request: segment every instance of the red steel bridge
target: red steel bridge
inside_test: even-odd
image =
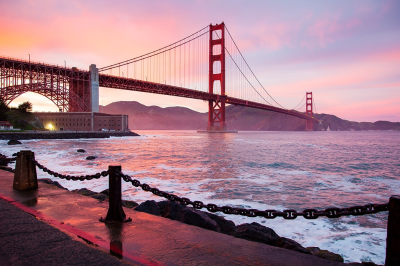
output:
[[[103,87],[183,97],[208,101],[209,115],[207,131],[227,131],[227,126],[225,120],[225,108],[226,104],[245,106],[281,113],[305,119],[306,130],[313,131],[313,122],[318,122],[313,116],[314,103],[311,92],[307,92],[299,104],[294,109],[286,109],[273,99],[257,78],[240,51],[224,23],[214,25],[210,25],[174,43],[144,55],[101,68],[91,65],[89,71],[12,58],[0,57],[0,96],[8,106],[14,99],[26,92],[36,92],[50,99],[62,112],[99,112],[99,87]]]

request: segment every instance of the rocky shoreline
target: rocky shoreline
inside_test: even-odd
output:
[[[122,206],[129,208],[133,208],[134,210],[178,221],[195,226],[221,233],[230,235],[234,237],[278,247],[316,256],[329,260],[343,262],[344,260],[340,255],[326,250],[322,250],[317,247],[305,247],[293,240],[284,237],[280,237],[274,230],[254,222],[249,224],[235,225],[233,222],[215,214],[198,210],[193,208],[184,206],[176,202],[168,201],[168,200],[157,202],[153,200],[149,200],[142,203],[140,205],[133,201],[122,200]],[[85,188],[70,191],[76,193],[94,198],[102,202],[108,202],[108,189],[99,193],[91,191]],[[38,179],[39,182],[43,182],[54,185],[60,188],[65,189],[56,181],[49,179]],[[353,262],[348,265],[365,265],[374,266],[378,264],[371,262]]]
[[[2,132],[0,135],[0,140],[9,140],[13,139],[18,140],[44,139],[70,139],[91,138],[110,138],[111,136],[115,137],[134,136],[140,136],[139,134],[132,132]]]

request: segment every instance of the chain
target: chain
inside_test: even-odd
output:
[[[64,175],[50,170],[32,158],[29,159],[37,166],[37,167],[50,175],[63,179],[77,181],[77,180],[82,181],[87,180],[98,179],[101,177],[106,177],[109,173],[109,171],[102,171],[102,172],[91,175],[79,176]]]
[[[384,204],[370,204],[359,206],[355,206],[347,208],[329,208],[324,210],[310,209],[306,209],[301,212],[290,209],[281,211],[273,210],[267,210],[263,211],[255,209],[235,208],[236,207],[224,206],[220,207],[214,204],[205,204],[200,201],[192,201],[188,198],[180,197],[170,193],[168,193],[152,187],[147,184],[141,184],[140,180],[132,179],[131,177],[120,172],[120,176],[125,182],[129,182],[136,187],[140,187],[145,191],[150,192],[157,196],[163,197],[171,201],[176,201],[185,206],[191,205],[196,209],[201,209],[205,208],[210,212],[222,212],[226,214],[231,214],[252,217],[263,217],[269,219],[273,219],[278,217],[282,217],[285,219],[295,219],[301,216],[307,219],[317,219],[318,217],[337,218],[344,216],[354,215],[355,216],[368,214],[372,214],[384,211],[388,211],[388,203]]]

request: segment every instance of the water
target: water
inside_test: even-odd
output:
[[[237,207],[264,209],[295,209],[299,211],[309,208],[347,207],[372,203],[386,203],[391,195],[400,194],[400,132],[241,132],[237,134],[201,134],[191,131],[137,131],[143,136],[104,139],[60,140],[40,140],[22,141],[24,145],[8,146],[5,141],[0,141],[1,153],[9,156],[22,149],[33,150],[38,161],[50,169],[61,173],[74,175],[91,174],[105,170],[110,165],[121,165],[123,172],[142,182],[171,193],[208,203],[214,203],[220,206],[229,205]],[[279,235],[293,239],[305,246],[316,246],[342,255],[346,262],[372,261],[383,265],[385,256],[387,212],[377,214],[356,217],[352,216],[335,219],[319,218],[315,220],[307,220],[301,217],[294,220],[253,218],[224,215],[237,224],[257,222],[274,229]],[[86,188],[99,192],[108,187],[108,179],[85,181],[67,181],[53,178],[69,189]],[[158,197],[123,183],[123,197],[140,203],[148,199],[163,200]],[[38,169],[38,178],[50,178],[47,174]],[[99,157],[91,161],[84,159],[91,154]],[[76,153],[79,148],[85,149],[87,153]]]

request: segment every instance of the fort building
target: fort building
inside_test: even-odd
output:
[[[94,112],[35,112],[35,114],[40,120],[43,125],[47,130],[61,131],[129,131],[128,120],[128,115],[122,115],[109,114]]]

